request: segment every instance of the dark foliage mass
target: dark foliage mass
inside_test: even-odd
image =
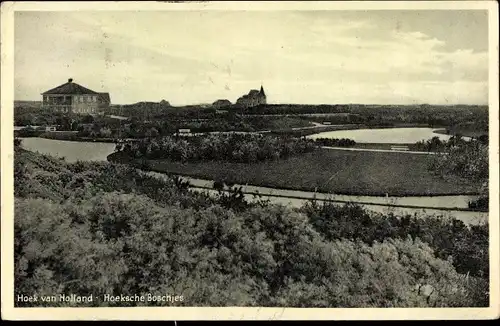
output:
[[[360,240],[368,244],[388,238],[403,239],[409,235],[414,238],[419,238],[431,246],[438,258],[452,261],[456,269],[460,273],[483,277],[488,277],[489,273],[488,256],[488,228],[484,225],[467,227],[462,221],[448,218],[423,218],[419,216],[396,216],[392,213],[386,214],[379,214],[369,213],[360,207],[355,205],[340,206],[329,203],[320,204],[313,202],[304,206],[302,210],[309,218],[316,230],[330,240],[345,238]]]
[[[423,140],[409,146],[411,150],[421,151],[436,152],[445,152],[456,151],[457,148],[464,148],[464,146],[468,146],[469,144],[473,144],[479,146],[483,146],[487,148],[488,144],[488,136],[483,136],[474,138],[472,142],[465,140],[462,136],[458,135],[453,135],[450,139],[446,140],[442,140],[437,136],[435,136],[430,139],[426,141]]]
[[[287,137],[281,137],[247,134],[240,134],[231,133],[227,134],[211,134],[207,136],[181,137],[167,136],[156,139],[144,139],[138,142],[129,142],[118,146],[117,150],[123,152],[129,156],[134,158],[157,159],[168,159],[185,162],[194,161],[214,161],[212,160],[250,163],[268,160],[275,160],[313,151],[316,147],[314,141]]]
[[[438,142],[431,139],[430,143],[437,144],[435,147],[444,148],[444,152],[440,155],[436,155],[431,162],[429,169],[437,175],[443,178],[450,176],[457,176],[463,179],[476,182],[479,186],[479,192],[481,196],[478,200],[470,203],[469,207],[487,211],[489,204],[489,149],[487,137],[481,137],[469,141],[465,141],[459,137],[453,137],[447,142]]]
[[[236,189],[228,189],[227,185],[218,184],[213,195],[192,190],[182,178],[160,177],[118,164],[82,162],[69,164],[61,160],[23,150],[18,141],[15,153],[15,293],[46,295],[69,293],[81,295],[160,294],[184,295],[185,300],[179,305],[196,306],[282,306],[305,307],[461,307],[488,306],[487,252],[487,226],[468,227],[454,220],[442,220],[439,216],[421,219],[388,215],[375,215],[355,206],[319,205],[313,202],[300,209],[293,209],[259,200],[250,202]],[[69,306],[68,302],[43,303],[39,302],[24,305]],[[118,305],[95,299],[90,305]],[[139,302],[120,302],[119,306],[144,305]]]
[[[488,125],[489,119],[487,106],[446,106],[418,105],[408,106],[340,104],[336,105],[312,105],[270,104],[244,109],[227,106],[222,112],[211,106],[198,106],[172,107],[166,100],[158,103],[144,102],[128,105],[117,105],[109,107],[108,114],[128,117],[132,125],[117,127],[113,130],[111,121],[105,127],[110,128],[116,133],[115,137],[139,137],[152,127],[163,135],[174,133],[180,128],[187,128],[197,132],[221,131],[236,130],[241,131],[274,130],[308,126],[307,120],[322,122],[327,121],[333,124],[362,124],[366,126],[394,126],[402,124],[420,124],[435,127],[445,127],[450,134],[474,135],[479,136],[488,134]],[[23,103],[16,103],[14,113],[15,125],[57,125],[63,130],[75,130],[72,124],[93,123],[92,118],[75,115],[71,117],[61,113],[54,113],[41,108]],[[267,115],[264,119],[261,115]],[[278,117],[270,115],[282,115]]]
[[[345,138],[338,139],[336,138],[317,138],[316,137],[315,142],[321,146],[342,147],[351,147],[356,145],[356,143],[354,140]]]

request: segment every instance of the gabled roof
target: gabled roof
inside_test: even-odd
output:
[[[42,95],[53,94],[66,94],[71,95],[92,94],[99,94],[99,93],[84,87],[76,83],[74,83],[72,79],[69,79],[68,82],[59,86],[42,93]]]

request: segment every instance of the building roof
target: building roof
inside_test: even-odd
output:
[[[42,93],[42,95],[53,94],[67,94],[71,95],[92,94],[102,94],[89,89],[82,86],[76,83],[75,84],[71,78],[69,78],[67,83],[66,83]],[[109,98],[109,93],[108,95],[108,100]]]
[[[229,100],[225,99],[220,99],[212,103],[213,106],[230,106],[232,104]]]
[[[110,101],[110,97],[109,93],[98,93],[100,98],[102,102],[112,102]]]

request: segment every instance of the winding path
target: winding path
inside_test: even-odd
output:
[[[322,146],[321,148],[333,150],[357,151],[372,152],[385,152],[396,153],[417,154],[421,154],[432,155],[441,154],[436,152],[413,151],[396,150],[378,149],[358,148],[333,147],[327,146]],[[441,153],[442,154],[448,154],[446,153]]]
[[[355,196],[340,195],[302,191],[272,188],[248,185],[239,185],[235,184],[234,187],[241,187],[245,198],[249,201],[268,200],[272,203],[295,207],[300,207],[313,198],[320,202],[329,202],[341,204],[353,203],[358,204],[371,211],[385,214],[392,213],[396,215],[402,215],[406,214],[422,216],[434,215],[454,218],[460,220],[469,225],[475,225],[482,224],[488,221],[488,212],[482,212],[470,211],[467,207],[468,200],[475,196],[441,196],[425,197],[425,203],[419,203],[419,197],[399,197]],[[213,194],[219,193],[213,187],[213,181],[182,176],[185,181],[189,181],[191,190]],[[167,174],[157,172],[138,170],[143,173],[158,178],[163,179],[167,178]],[[230,192],[226,188],[225,192]]]

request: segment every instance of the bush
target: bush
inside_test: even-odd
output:
[[[207,136],[187,137],[175,137],[167,136],[156,139],[145,139],[138,142],[129,143],[129,146],[124,146],[120,149],[130,156],[136,158],[143,157],[147,159],[169,159],[176,161],[189,162],[187,161],[215,160],[250,163],[268,160],[275,160],[299,154],[313,151],[316,147],[313,141],[288,137],[280,137],[246,134],[234,134],[212,134]]]
[[[380,214],[369,212],[357,205],[351,205],[341,206],[330,203],[319,204],[312,202],[303,206],[302,210],[309,218],[314,228],[329,240],[336,240],[344,238],[361,241],[369,244],[391,238],[396,239],[405,239],[408,235],[414,238],[418,238],[429,244],[439,258],[452,261],[456,269],[460,273],[489,278],[488,224],[467,227],[463,222],[453,219],[447,219],[441,216],[434,217],[430,216],[424,218],[410,215],[402,216],[395,216],[391,214]]]
[[[345,147],[352,147],[356,145],[356,142],[353,140],[344,138],[340,139],[334,138],[333,139],[329,138],[319,138],[315,139],[315,142],[321,146]]]
[[[182,180],[165,176],[161,179],[124,165],[92,162],[67,163],[47,156],[31,153],[18,148],[15,153],[15,241],[14,246],[15,294],[38,294],[71,293],[83,295],[158,294],[184,295],[185,300],[178,305],[197,306],[391,307],[459,307],[486,306],[488,302],[488,279],[486,274],[488,263],[487,256],[488,226],[466,227],[455,220],[423,219],[369,214],[357,206],[319,206],[313,203],[300,210],[262,203],[255,205],[248,204],[237,190],[224,196],[211,196],[189,190]],[[96,298],[91,306],[171,305],[171,303],[104,302]],[[44,303],[26,303],[16,302],[16,306],[69,306],[68,302]],[[224,190],[224,184],[219,184],[218,190]]]
[[[187,299],[179,305],[200,306],[394,307],[413,307],[474,306],[473,295],[463,279],[449,262],[435,257],[431,248],[420,240],[404,239],[390,239],[370,245],[348,240],[326,241],[309,226],[307,217],[283,207],[253,208],[239,214],[216,205],[199,210],[159,206],[149,198],[140,195],[111,192],[97,195],[80,204],[71,200],[61,204],[39,199],[20,199],[16,201],[15,240],[15,293],[47,295],[55,293],[69,293],[101,296],[105,293],[117,295],[131,293],[173,294],[182,295]],[[101,300],[94,301],[91,305],[138,305],[134,302],[109,303]],[[164,302],[147,305],[172,305]],[[72,304],[59,302],[56,306]],[[42,302],[34,305],[49,305]]]

